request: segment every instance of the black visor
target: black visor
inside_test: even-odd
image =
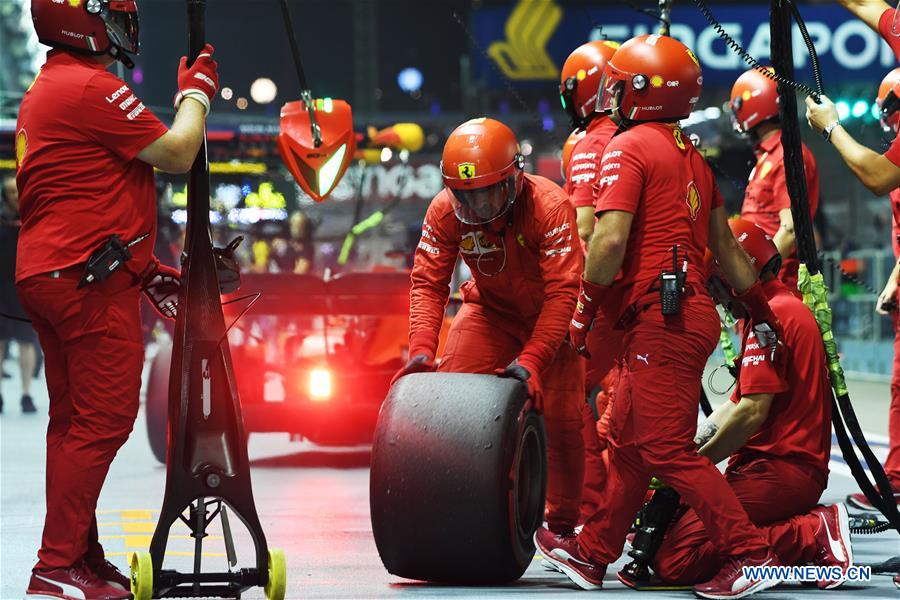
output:
[[[100,14],[106,26],[106,30],[111,42],[126,52],[133,54],[139,54],[139,22],[136,4],[133,11],[115,10],[115,3],[111,3],[110,7]]]

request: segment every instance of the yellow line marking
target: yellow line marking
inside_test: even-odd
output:
[[[176,556],[193,557],[195,553],[191,552],[172,551],[166,552],[165,556]],[[130,556],[133,552],[106,552],[105,556],[119,556],[126,557]],[[226,557],[225,553],[211,553],[203,552],[202,557]]]
[[[145,510],[121,510],[121,516],[122,520],[152,520],[154,515],[153,511]]]

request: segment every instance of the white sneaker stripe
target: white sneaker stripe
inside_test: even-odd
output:
[[[59,587],[64,595],[79,600],[87,600],[83,590],[73,585],[67,584],[47,578],[35,573],[34,576],[43,581],[52,585]]]

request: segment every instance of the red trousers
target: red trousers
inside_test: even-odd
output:
[[[696,428],[701,378],[705,363],[719,337],[719,321],[710,299],[705,294],[687,297],[680,316],[663,317],[657,304],[639,314],[626,332],[624,367],[615,396],[610,423],[608,476],[603,499],[596,512],[586,523],[577,540],[581,548],[595,564],[610,564],[620,557],[628,530],[642,504],[652,474],[679,492],[684,501],[697,511],[715,545],[726,556],[758,555],[766,551],[766,539],[752,523],[723,476],[707,458],[698,455],[693,440]]]
[[[563,343],[551,364],[540,376],[543,384],[544,417],[547,435],[548,455],[548,480],[546,518],[550,529],[556,532],[571,531],[578,523],[582,484],[584,473],[584,448],[581,433],[582,421],[581,406],[584,402],[584,363],[569,344]],[[495,369],[507,367],[517,356],[530,335],[534,324],[524,324],[480,305],[465,303],[452,322],[439,370],[444,372],[492,373]]]
[[[128,273],[118,272],[103,283],[90,284],[76,291],[77,275],[65,274],[55,280],[43,274],[18,283],[18,293],[38,335],[45,357],[45,369],[50,401],[47,437],[46,501],[47,512],[37,568],[46,569],[71,566],[87,556],[102,557],[103,551],[98,542],[95,515],[97,501],[111,462],[131,431],[138,411],[143,355],[138,291]]]
[[[605,487],[608,458],[606,454],[608,421],[609,417],[609,403],[613,393],[618,371],[615,367],[623,352],[624,330],[613,330],[607,321],[596,320],[588,335],[586,344],[591,357],[587,361],[585,384],[585,390],[588,395],[593,394],[599,389],[594,398],[596,411],[585,401],[582,410],[583,423],[582,432],[585,448],[585,470],[581,509],[581,522],[586,521],[596,510]]]
[[[893,366],[891,385],[891,399],[889,411],[889,453],[885,463],[885,470],[892,487],[895,493],[900,493],[900,312],[894,311],[893,318],[895,332]]]
[[[805,514],[817,504],[825,485],[825,475],[813,475],[813,469],[805,464],[776,458],[749,458],[745,461],[727,470],[725,477],[753,523],[760,527],[770,546],[779,557],[779,564],[788,566],[804,564],[813,560],[816,554],[815,534],[820,520],[817,516]],[[655,573],[665,582],[680,585],[696,584],[712,579],[725,563],[726,558],[711,542],[704,525],[694,510],[690,508],[671,526],[656,556],[653,566]]]

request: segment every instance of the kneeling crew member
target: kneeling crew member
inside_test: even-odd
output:
[[[141,288],[161,312],[173,317],[178,290],[178,271],[161,267],[153,256],[157,212],[153,168],[182,173],[189,169],[202,142],[205,117],[218,83],[210,45],[189,69],[182,58],[174,124],[168,130],[120,79],[106,70],[117,59],[132,67],[128,53],[138,53],[138,17],[136,0],[94,0],[76,3],[53,0],[32,0],[33,21],[40,41],[53,47],[19,109],[15,143],[22,224],[18,245],[16,275],[17,291],[38,335],[46,360],[45,367],[50,403],[47,435],[46,514],[42,542],[27,591],[28,596],[109,600],[131,598],[129,579],[108,562],[98,541],[95,509],[109,466],[131,431],[138,409],[144,354],[138,300]],[[118,266],[114,270],[88,267],[101,252]]]
[[[547,523],[558,534],[571,534],[578,521],[584,463],[580,408],[584,398],[584,363],[564,340],[577,297],[579,275],[583,265],[573,208],[563,190],[547,179],[523,173],[524,163],[515,135],[507,126],[493,119],[481,118],[468,121],[452,132],[444,147],[441,165],[445,187],[432,201],[425,217],[412,271],[409,350],[410,362],[397,375],[434,369],[435,355],[451,278],[458,256],[462,256],[474,276],[461,287],[463,306],[452,322],[439,372],[498,373],[526,381],[534,407],[543,411],[547,428],[548,452]]]
[[[779,345],[780,359],[773,364],[768,351],[760,346],[752,329],[745,326],[739,379],[730,402],[721,404],[698,429],[699,454],[716,463],[730,457],[724,476],[752,521],[762,528],[781,565],[798,565],[814,562],[821,566],[849,567],[852,563],[848,517],[843,504],[815,508],[827,484],[831,439],[831,393],[821,335],[811,310],[777,277],[783,259],[770,236],[754,223],[740,218],[730,221],[731,229],[759,273],[768,302],[784,328],[784,336]],[[727,558],[713,545],[697,513],[691,508],[671,525],[653,563],[655,573],[668,584],[692,584],[708,580],[721,568]],[[735,299],[719,273],[713,272],[708,285],[716,300],[737,318],[747,319],[745,307]],[[836,587],[842,580],[818,582],[822,588]]]
[[[600,108],[614,110],[627,127],[608,144],[602,163],[607,168],[597,190],[598,221],[591,241],[578,308],[569,331],[575,346],[581,349],[604,294],[618,291],[624,299],[616,311],[598,316],[625,326],[625,360],[610,420],[608,481],[601,506],[574,541],[539,528],[535,539],[544,556],[584,589],[600,588],[608,564],[619,558],[632,520],[641,506],[652,474],[674,488],[700,515],[717,547],[731,560],[712,581],[694,589],[700,596],[714,598],[750,594],[776,584],[772,581],[742,579],[740,566],[774,565],[775,557],[720,473],[706,458],[697,455],[694,443],[702,371],[719,337],[719,319],[705,287],[703,254],[709,244],[731,282],[752,309],[752,326],[771,353],[775,350],[779,328],[752,267],[729,230],[720,194],[708,165],[680,129],[677,121],[689,115],[701,92],[701,70],[695,55],[675,38],[647,34],[624,43],[609,62],[604,75]],[[620,282],[612,283],[620,269],[624,275]]]

